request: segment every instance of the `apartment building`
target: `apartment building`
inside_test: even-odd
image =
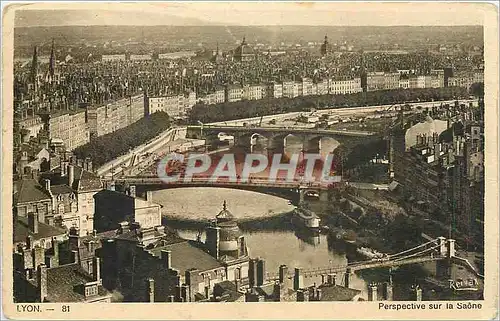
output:
[[[268,97],[275,98],[279,98],[283,97],[283,85],[279,83],[274,82],[267,84],[267,92],[266,96]]]
[[[232,102],[241,101],[243,98],[243,88],[241,85],[233,84],[235,85],[230,85],[226,86],[225,95],[225,101],[228,102]]]
[[[85,110],[71,110],[67,111],[62,111],[55,113],[43,115],[41,116],[49,133],[49,140],[59,139],[63,141],[68,151],[71,151],[80,146],[84,145],[90,141],[90,135],[89,128],[86,121],[86,114]]]
[[[330,79],[328,86],[329,86],[329,93],[332,94],[348,94],[360,92],[362,91],[361,83],[361,79],[360,78],[357,78],[353,79],[342,79],[336,80]]]

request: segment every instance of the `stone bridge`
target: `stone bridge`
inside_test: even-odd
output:
[[[208,145],[219,141],[221,134],[234,137],[234,145],[247,148],[251,152],[257,138],[264,138],[267,142],[267,149],[277,153],[282,152],[287,145],[287,138],[291,136],[297,137],[302,143],[304,152],[318,152],[322,151],[321,141],[324,139],[333,139],[348,150],[354,146],[371,139],[377,139],[382,138],[381,134],[373,132],[346,130],[332,130],[301,128],[285,127],[256,127],[234,126],[204,125],[200,126],[187,126],[186,138],[199,139],[205,139]],[[323,152],[333,152],[331,150]]]

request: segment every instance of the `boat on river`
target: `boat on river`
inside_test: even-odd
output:
[[[320,230],[321,219],[312,211],[300,205],[294,210],[292,218],[292,223],[300,228],[304,228],[314,230]]]

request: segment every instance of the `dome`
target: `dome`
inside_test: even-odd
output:
[[[234,53],[234,57],[238,60],[243,60],[247,61],[255,56],[255,54],[253,50],[247,43],[244,37],[243,40],[239,46],[235,49]]]
[[[226,201],[224,201],[223,206],[223,210],[219,212],[219,213],[216,217],[217,221],[226,221],[233,220],[234,218],[233,214],[228,210],[227,209],[227,205]]]

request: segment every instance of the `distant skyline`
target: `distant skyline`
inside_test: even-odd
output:
[[[250,26],[267,25],[307,25],[330,26],[448,26],[483,25],[483,12],[492,4],[468,3],[440,3],[430,2],[392,3],[372,2],[368,3],[310,2],[266,2],[232,2],[164,2],[130,3],[55,3],[25,4],[16,14],[15,27],[46,26],[106,25],[134,25],[141,26],[164,25],[189,26],[212,25]],[[78,14],[73,10],[78,9]]]

